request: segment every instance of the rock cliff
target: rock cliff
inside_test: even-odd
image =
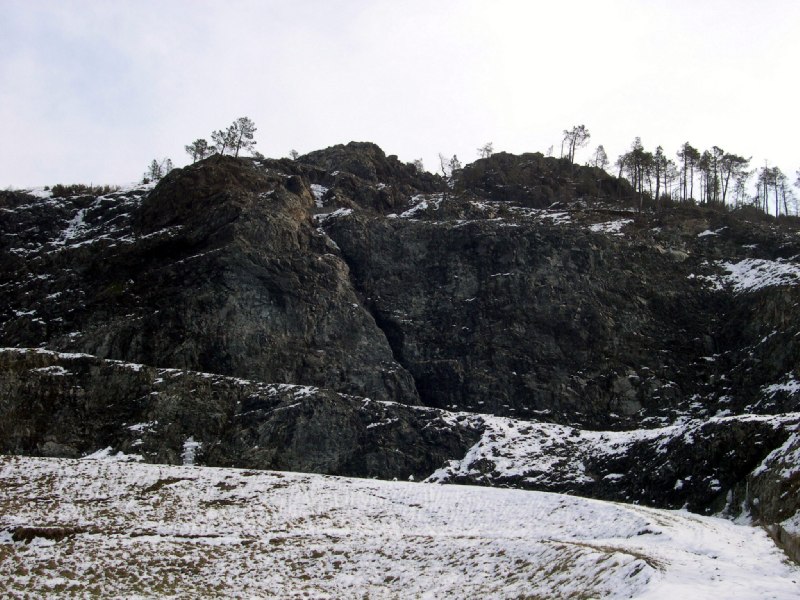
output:
[[[800,398],[800,237],[797,222],[696,206],[650,207],[639,213],[628,185],[604,172],[536,154],[497,154],[464,167],[449,184],[366,143],[350,143],[289,160],[254,160],[217,156],[172,172],[161,183],[101,195],[52,198],[45,193],[0,192],[0,347],[0,452],[78,457],[102,450],[157,462],[281,469],[549,489],[705,512],[744,513],[775,524],[799,509],[793,493],[800,476],[795,454]]]

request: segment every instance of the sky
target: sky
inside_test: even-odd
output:
[[[421,157],[429,171],[438,168],[438,153],[472,163],[479,147],[490,141],[496,151],[559,153],[563,130],[584,123],[592,135],[588,146],[577,153],[576,162],[585,162],[598,143],[604,146],[612,163],[639,136],[648,151],[660,144],[671,157],[686,140],[701,150],[715,146],[753,159],[752,166],[777,165],[792,178],[800,166],[798,104],[800,44],[800,3],[796,0],[559,0],[166,0],[0,0],[0,132],[0,189],[72,183],[121,184],[140,179],[151,159],[170,157],[178,167],[191,161],[183,146],[247,115],[257,124],[256,149],[268,157],[287,157],[292,149],[303,153],[350,141],[372,141],[407,163]]]

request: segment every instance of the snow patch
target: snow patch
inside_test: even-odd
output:
[[[181,455],[184,466],[194,466],[198,450],[202,447],[202,442],[195,441],[193,437],[189,437],[183,444],[183,450]]]
[[[81,460],[92,461],[130,462],[140,462],[144,460],[141,455],[133,454],[125,454],[119,450],[116,454],[111,446],[98,450],[82,458]]]
[[[311,184],[310,188],[313,195],[315,199],[315,204],[317,208],[323,208],[324,206],[323,199],[324,195],[328,192],[328,188],[318,184]]]
[[[619,220],[594,224],[589,227],[590,231],[597,233],[604,233],[618,235],[622,235],[622,229],[635,221],[632,219],[621,219]]]
[[[61,366],[53,365],[53,366],[37,368],[32,369],[32,371],[48,375],[55,376],[64,376],[71,375],[71,373]]]
[[[736,263],[719,261],[715,264],[729,272],[725,275],[715,278],[722,286],[730,286],[735,293],[753,292],[766,287],[787,285],[792,286],[800,284],[800,265],[786,260],[745,259]]]
[[[315,215],[315,218],[318,222],[323,223],[330,219],[346,217],[353,213],[353,209],[349,208],[340,208],[330,213],[327,213]]]
[[[417,195],[411,198],[410,203],[413,206],[399,215],[400,218],[411,219],[417,216],[430,208],[437,211],[440,207],[444,197],[441,194],[428,196],[424,195]]]
[[[769,396],[773,396],[778,393],[781,392],[793,395],[800,392],[800,381],[794,378],[793,374],[788,373],[784,382],[769,385],[762,387],[762,393]]]

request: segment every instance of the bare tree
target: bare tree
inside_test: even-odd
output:
[[[478,154],[480,158],[489,158],[493,153],[493,142],[488,142],[481,147],[477,149]]]
[[[289,154],[292,160],[297,160],[299,157],[299,153],[297,150],[293,149],[292,149]]]
[[[448,159],[441,153],[439,153],[439,159],[442,176],[446,185],[446,190],[454,188],[456,174],[461,170],[462,166],[456,155],[453,155],[452,158]],[[445,191],[445,199],[447,195],[447,191]]]

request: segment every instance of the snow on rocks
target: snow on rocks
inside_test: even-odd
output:
[[[594,233],[602,233],[618,235],[622,235],[622,229],[635,221],[632,219],[621,219],[614,221],[599,223],[590,226],[589,229]]]
[[[399,215],[400,218],[411,219],[419,216],[430,208],[433,210],[438,210],[443,200],[443,195],[438,194],[429,196],[422,195],[418,195],[411,198],[410,203],[413,206]]]
[[[328,191],[328,188],[318,184],[311,184],[310,188],[315,200],[315,204],[317,208],[323,208],[324,206],[323,198]]]
[[[318,214],[314,217],[318,223],[323,224],[328,220],[331,219],[346,217],[353,213],[353,209],[349,208],[341,208],[329,213],[324,213]]]
[[[783,260],[774,261],[759,259],[746,259],[735,263],[722,261],[717,264],[729,273],[721,277],[721,284],[731,286],[735,293],[756,291],[769,286],[792,285],[800,285],[800,267],[797,263]]]
[[[552,494],[512,490],[373,481],[298,474],[54,459],[0,457],[0,504],[0,583],[8,597],[82,594],[119,597],[160,596],[290,597],[483,597],[726,598],[795,598],[800,584],[800,568],[789,564],[763,531],[717,519]]]
[[[492,485],[509,485],[530,489],[581,490],[590,490],[597,475],[587,473],[587,465],[596,465],[622,458],[636,448],[649,448],[652,455],[666,457],[675,446],[690,447],[695,439],[707,435],[706,427],[725,429],[729,424],[749,421],[774,429],[786,426],[796,426],[798,414],[720,416],[707,419],[688,420],[661,428],[620,431],[581,430],[553,423],[521,421],[503,417],[452,412],[446,419],[467,419],[472,421],[474,427],[483,430],[480,439],[470,448],[462,459],[452,460],[429,476],[425,481],[433,483],[478,483]],[[605,481],[623,483],[625,476],[611,472]],[[708,485],[713,486],[713,478],[709,477]]]
[[[783,382],[765,386],[761,389],[763,394],[770,397],[780,393],[784,393],[790,395],[792,395],[800,393],[800,381],[796,379],[792,373],[788,373]]]
[[[702,238],[712,236],[717,236],[723,231],[728,228],[726,227],[722,227],[716,230],[705,230],[697,235],[698,238]]]
[[[800,264],[789,260],[780,259],[776,260],[755,259],[749,258],[738,262],[716,261],[710,266],[727,271],[720,275],[704,275],[690,274],[689,278],[701,281],[709,285],[713,290],[722,291],[728,289],[737,294],[757,291],[771,286],[791,286],[800,285]]]

